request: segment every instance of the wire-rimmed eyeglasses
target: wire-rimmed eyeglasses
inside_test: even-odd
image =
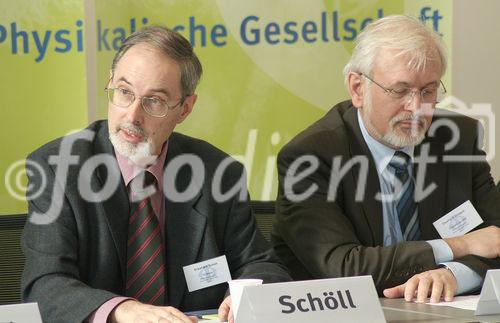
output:
[[[368,76],[360,72],[359,75],[364,77],[379,87],[392,98],[400,100],[406,98],[409,102],[413,99],[414,95],[418,92],[423,103],[429,103],[434,104],[439,102],[443,98],[447,91],[446,88],[441,80],[438,86],[433,85],[426,87],[422,89],[415,89],[408,87],[403,86],[395,88],[388,88],[378,83]]]
[[[175,104],[169,103],[160,98],[153,96],[137,96],[132,92],[123,88],[117,87],[119,88],[105,88],[109,102],[114,105],[121,108],[127,108],[135,102],[136,98],[141,100],[141,105],[144,111],[148,114],[154,117],[165,117],[169,111],[184,103],[185,97],[183,97]]]

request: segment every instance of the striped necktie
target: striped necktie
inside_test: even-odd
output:
[[[400,151],[396,151],[389,164],[394,169],[396,178],[399,182],[399,185],[394,185],[395,202],[400,226],[403,237],[405,241],[416,240],[420,239],[420,229],[417,205],[414,199],[414,182],[408,170],[411,165],[411,157],[405,153]]]
[[[164,250],[159,222],[153,210],[150,197],[146,196],[137,202],[131,202],[128,230],[126,275],[127,279],[126,284],[126,296],[132,297],[144,303],[155,305],[165,305],[165,273]],[[147,187],[154,183],[155,179],[151,173],[147,172],[137,175],[131,184],[132,199],[144,193],[135,191],[135,187]],[[138,185],[136,181],[142,181],[144,179],[144,185]]]

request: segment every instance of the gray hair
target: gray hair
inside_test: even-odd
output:
[[[135,45],[143,43],[158,49],[170,58],[179,63],[181,72],[181,85],[183,98],[193,94],[198,84],[202,74],[202,66],[189,41],[180,34],[168,28],[159,26],[149,26],[141,29],[130,35],[123,43],[115,55],[111,68],[113,74],[118,63],[123,56],[129,49]]]
[[[349,61],[344,68],[344,75],[346,84],[350,72],[362,73],[371,77],[375,58],[380,49],[393,49],[401,51],[396,56],[408,55],[410,59],[408,63],[408,67],[419,70],[424,69],[428,60],[440,59],[441,67],[441,76],[445,74],[447,62],[447,57],[444,43],[440,35],[419,20],[413,17],[402,15],[392,15],[378,20],[368,25],[359,35],[356,40],[356,44],[351,57]]]

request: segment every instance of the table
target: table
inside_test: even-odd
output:
[[[408,322],[467,322],[471,323],[482,322],[500,322],[500,315],[475,316],[473,311],[444,306],[435,306],[424,304],[406,302],[402,299],[394,299],[380,298],[380,302],[386,318],[387,322],[391,323]]]
[[[500,322],[500,315],[475,316],[473,311],[444,306],[435,306],[418,303],[409,303],[404,301],[404,299],[394,299],[380,298],[380,302],[386,319],[388,323],[418,322],[419,323],[430,322],[434,323],[441,322],[469,323],[490,322]],[[215,323],[220,322],[217,320],[207,321],[203,320],[199,322],[210,323]]]

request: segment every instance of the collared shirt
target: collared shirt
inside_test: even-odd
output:
[[[163,191],[163,181],[164,167],[168,146],[168,140],[163,146],[160,154],[156,159],[154,163],[145,169],[150,172],[156,179],[156,192],[151,197],[151,201],[154,212],[158,219],[160,226],[163,241],[165,241],[165,199]],[[131,198],[131,192],[129,184],[140,172],[144,171],[144,168],[137,166],[128,158],[120,154],[115,150],[116,156],[121,173],[128,191],[129,199]],[[121,303],[132,298],[126,297],[114,297],[104,303],[88,317],[88,322],[95,323],[106,323],[112,311]]]
[[[151,173],[156,178],[156,189],[155,193],[151,195],[151,204],[159,222],[163,240],[165,237],[165,197],[163,191],[163,185],[164,165],[168,148],[168,140],[164,145],[160,153],[154,163],[145,169],[136,165],[132,161],[115,150],[115,152],[120,170],[130,198],[131,198],[131,191],[129,185],[132,180],[140,173],[145,170]]]
[[[376,166],[377,172],[379,178],[383,216],[383,242],[384,246],[392,245],[404,241],[400,226],[395,204],[389,199],[383,197],[390,196],[392,189],[391,175],[394,176],[394,171],[388,165],[394,154],[395,150],[384,145],[375,139],[368,133],[358,109],[357,113],[358,121],[362,135],[369,148]],[[458,287],[457,294],[468,292],[477,289],[482,283],[482,279],[478,274],[468,267],[461,263],[453,262],[453,252],[447,243],[443,239],[427,240],[432,248],[435,259],[436,265],[443,265],[450,269],[456,278]],[[409,155],[413,163],[414,146],[409,146],[401,149],[401,151]],[[410,167],[410,177],[413,171]]]
[[[396,207],[396,203],[392,202],[393,192],[393,180],[395,172],[389,164],[396,150],[384,145],[372,137],[367,131],[362,121],[360,114],[358,112],[358,119],[363,137],[369,148],[376,166],[377,172],[379,178],[381,198],[383,213],[383,242],[384,246],[392,245],[404,241],[403,235],[399,224],[399,220]],[[414,148],[413,146],[401,148],[401,151],[410,156],[413,163]],[[413,176],[413,171],[410,166],[409,172],[411,177]]]

